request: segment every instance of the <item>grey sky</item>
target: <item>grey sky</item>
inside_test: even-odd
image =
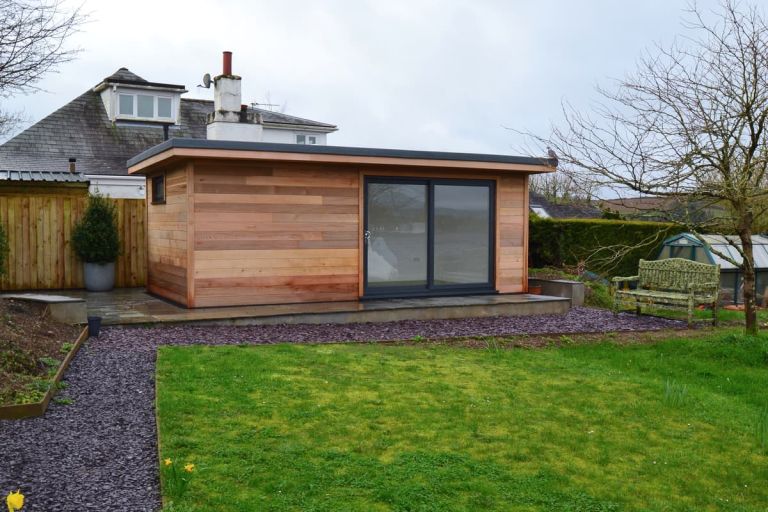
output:
[[[686,0],[609,1],[523,0],[367,0],[155,1],[137,0],[126,2],[87,0],[83,9],[92,13],[91,20],[71,42],[83,48],[81,56],[39,84],[47,91],[6,100],[5,107],[22,110],[35,122],[124,66],[149,80],[187,85],[188,96],[210,98],[212,93],[195,87],[205,72],[220,73],[222,49],[234,51],[233,71],[243,77],[243,102],[279,103],[286,113],[337,124],[341,130],[329,137],[329,144],[498,153],[516,153],[522,139],[503,126],[545,133],[551,121],[558,121],[561,100],[584,106],[594,97],[593,87],[632,70],[643,49],[657,42],[668,42],[682,30],[681,19]],[[699,0],[700,7],[716,7],[715,0]]]

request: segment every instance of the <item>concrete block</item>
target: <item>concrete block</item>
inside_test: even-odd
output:
[[[529,279],[529,286],[542,286],[542,294],[550,296],[563,297],[571,299],[571,307],[583,306],[585,297],[585,287],[584,283],[578,281],[564,280],[556,280],[536,279],[533,278]]]
[[[17,300],[45,303],[47,308],[47,312],[55,320],[62,323],[73,324],[83,324],[87,323],[87,305],[85,299],[58,295],[52,295],[28,293],[24,294],[6,294],[1,296],[4,298],[9,298]]]

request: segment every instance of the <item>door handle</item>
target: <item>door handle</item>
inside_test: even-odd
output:
[[[370,240],[371,236],[371,232],[369,230],[365,230],[364,232],[364,236],[363,237],[365,242],[371,241]]]

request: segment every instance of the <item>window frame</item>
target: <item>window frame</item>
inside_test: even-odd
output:
[[[295,143],[301,145],[318,145],[318,137],[316,134],[298,133],[295,136]],[[299,142],[300,137],[304,138],[304,142]],[[310,138],[314,140],[314,142],[309,142]]]
[[[166,204],[166,177],[165,173],[162,173],[151,177],[150,203],[154,205],[157,204]],[[162,191],[162,197],[158,197],[158,189]],[[158,187],[158,182],[162,186]]]
[[[491,294],[498,293],[496,289],[496,259],[497,245],[496,228],[497,224],[496,211],[496,199],[497,181],[492,179],[445,178],[427,177],[378,176],[369,175],[363,178],[363,241],[362,245],[363,257],[363,294],[362,299],[447,296],[458,294]],[[426,186],[428,215],[427,220],[427,276],[425,285],[381,287],[371,286],[368,280],[368,241],[364,234],[369,232],[369,185],[377,183],[404,184],[418,184]],[[444,284],[435,284],[434,279],[434,257],[436,224],[435,187],[441,185],[452,186],[470,186],[485,187],[489,190],[488,201],[488,278],[487,282]]]
[[[116,105],[115,118],[120,119],[143,120],[169,122],[175,122],[174,109],[174,98],[172,95],[160,94],[155,94],[151,92],[135,91],[130,92],[126,91],[122,92],[118,90],[116,93],[117,98]],[[152,117],[138,115],[138,101],[139,96],[146,96],[152,98]],[[170,100],[170,117],[159,116],[159,102],[160,98]],[[132,106],[132,110],[130,114],[121,112],[121,96],[131,97]]]

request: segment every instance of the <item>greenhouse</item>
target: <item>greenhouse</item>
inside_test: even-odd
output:
[[[737,304],[742,302],[743,278],[738,266],[719,255],[726,255],[733,260],[740,263],[742,259],[737,247],[741,245],[737,236],[710,235],[699,235],[704,242],[691,233],[683,233],[667,239],[664,243],[657,259],[676,258],[683,258],[700,262],[720,265],[721,273],[721,295],[723,302]],[[768,236],[762,235],[754,235],[752,239],[756,276],[756,300],[759,305],[768,305]]]

